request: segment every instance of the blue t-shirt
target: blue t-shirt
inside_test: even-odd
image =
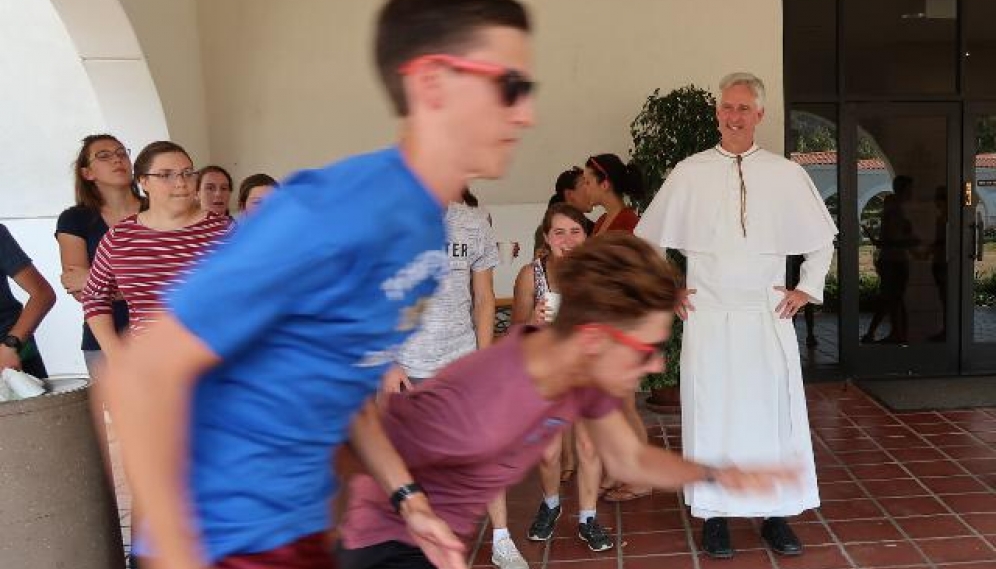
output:
[[[268,551],[329,527],[329,500],[336,488],[330,466],[334,448],[346,439],[350,421],[363,402],[377,390],[381,377],[398,349],[418,325],[419,316],[446,270],[444,208],[409,170],[395,147],[294,175],[211,256],[167,300],[172,313],[223,361],[199,380],[193,395],[190,431],[190,489],[206,553],[211,563],[230,554]]]

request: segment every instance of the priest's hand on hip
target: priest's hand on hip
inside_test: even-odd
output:
[[[799,290],[790,290],[782,286],[775,286],[774,289],[783,293],[783,298],[775,308],[775,312],[778,313],[780,318],[785,319],[791,318],[806,305],[810,303],[811,299],[807,293]]]
[[[689,289],[685,288],[680,290],[678,293],[678,301],[675,307],[675,312],[682,321],[687,320],[689,312],[695,310],[694,305],[690,302],[689,296],[694,294],[698,291],[695,289]]]

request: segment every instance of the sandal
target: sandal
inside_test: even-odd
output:
[[[648,496],[652,494],[652,488],[648,488],[644,490],[636,490],[627,485],[622,484],[606,492],[602,497],[604,501],[612,503],[629,501]]]

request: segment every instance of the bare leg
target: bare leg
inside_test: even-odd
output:
[[[575,439],[577,448],[578,474],[577,481],[578,487],[579,511],[596,510],[600,480],[602,473],[602,465],[585,426],[581,423],[575,423]]]
[[[577,460],[575,450],[575,446],[574,433],[573,429],[568,429],[562,436],[561,463],[561,482],[567,482],[577,469]]]
[[[636,406],[636,395],[635,392],[623,399],[623,405],[622,410],[624,415],[636,434],[638,439],[645,444],[649,444],[649,439],[642,419]],[[618,486],[605,494],[606,501],[612,502],[627,501],[650,493],[651,489],[648,487],[636,487],[624,484]]]
[[[544,498],[559,495],[561,463],[562,443],[562,436],[556,436],[545,450],[539,464],[540,482]]]
[[[492,501],[488,503],[487,508],[488,515],[494,529],[507,529],[508,525],[507,517],[506,496],[504,491],[501,494],[495,497]]]

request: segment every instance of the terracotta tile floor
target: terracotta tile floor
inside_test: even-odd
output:
[[[710,559],[699,551],[700,521],[690,517],[676,492],[663,492],[620,505],[599,503],[599,519],[612,529],[619,547],[604,553],[591,553],[576,536],[577,494],[571,482],[561,488],[565,511],[551,542],[533,543],[524,538],[541,495],[534,477],[509,491],[510,529],[524,556],[535,569],[833,569],[856,568],[897,569],[996,569],[996,408],[968,410],[906,413],[891,413],[856,388],[844,383],[826,383],[806,386],[823,506],[794,520],[793,526],[807,548],[801,557],[779,557],[763,545],[757,520],[732,520],[731,533],[737,553],[733,559],[720,561]],[[680,451],[679,416],[648,414],[645,419],[654,444]],[[490,566],[490,528],[483,524],[469,556],[473,566]],[[126,544],[128,540],[130,500],[123,483],[119,483],[119,501]]]
[[[576,491],[570,482],[561,489],[565,512],[550,543],[529,542],[524,538],[541,495],[534,477],[509,492],[510,530],[527,560],[537,568],[652,569],[764,569],[925,568],[996,569],[996,409],[906,413],[891,413],[856,388],[843,383],[807,385],[809,405],[823,506],[796,519],[792,524],[807,548],[802,557],[782,558],[768,549],[760,538],[757,520],[731,520],[731,534],[738,554],[731,560],[716,561],[699,551],[700,521],[690,517],[676,493],[661,493],[619,505],[599,503],[599,519],[612,530],[620,547],[603,553],[591,553],[576,536]],[[654,443],[680,451],[679,416],[648,414],[645,420]],[[471,558],[475,566],[490,566],[490,528],[483,525]]]

